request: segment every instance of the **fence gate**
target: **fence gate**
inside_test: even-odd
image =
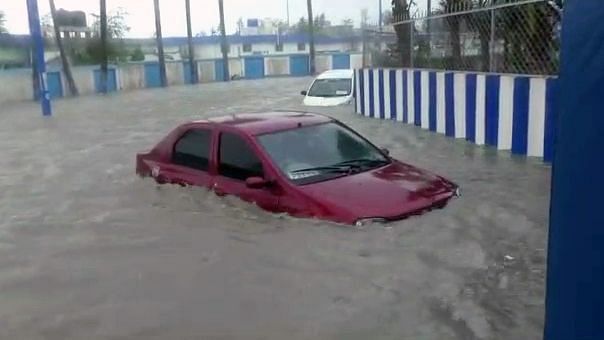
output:
[[[309,65],[309,55],[296,55],[290,57],[290,74],[293,76],[306,76],[310,74]]]
[[[160,70],[159,63],[148,63],[150,64],[145,64],[145,83],[147,88],[161,87]]]
[[[108,69],[107,78],[107,92],[113,92],[117,91],[117,87],[116,70],[114,69]],[[94,70],[94,75],[95,91],[99,93],[102,92],[101,75],[101,70]]]
[[[264,57],[247,57],[243,60],[245,60],[245,78],[250,79],[256,79],[263,78],[265,74],[264,73]]]
[[[61,72],[56,71],[54,72],[48,72],[47,75],[47,85],[50,97],[51,98],[58,98],[63,97],[63,93],[62,78]]]
[[[342,53],[343,54],[334,54],[332,57],[332,69],[350,69],[350,54],[346,54]]]

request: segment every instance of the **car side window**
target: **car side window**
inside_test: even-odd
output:
[[[219,156],[219,174],[225,177],[240,180],[245,180],[250,177],[264,177],[262,165],[260,160],[246,141],[239,136],[231,133],[222,133],[220,137]]]
[[[211,142],[211,130],[207,129],[194,129],[186,132],[175,144],[172,156],[172,163],[199,170],[208,171]]]

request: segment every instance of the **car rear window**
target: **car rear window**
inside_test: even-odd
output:
[[[262,163],[247,142],[239,136],[231,133],[222,133],[220,137],[219,166],[219,174],[225,177],[240,180],[245,180],[250,177],[264,177],[263,172]]]
[[[199,170],[206,171],[208,170],[209,159],[211,139],[211,131],[207,129],[194,129],[186,132],[175,144],[172,157],[172,163]]]

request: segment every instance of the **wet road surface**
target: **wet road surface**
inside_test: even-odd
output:
[[[155,185],[134,175],[134,154],[152,146],[167,132],[181,121],[222,114],[278,109],[303,109],[299,92],[310,82],[310,78],[286,78],[139,91],[123,94],[62,100],[54,103],[55,117],[43,119],[35,103],[5,105],[0,111],[0,339],[502,339],[539,339],[543,328],[545,257],[550,169],[537,160],[517,157],[399,124],[360,117],[352,113],[352,106],[319,110],[344,121],[378,145],[389,148],[393,156],[445,176],[462,186],[462,196],[441,210],[388,225],[356,229],[319,221],[295,219],[265,213],[236,199],[217,197],[203,189]]]

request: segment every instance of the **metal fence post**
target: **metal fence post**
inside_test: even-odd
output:
[[[496,65],[495,56],[496,48],[495,44],[496,32],[495,9],[491,9],[490,12],[491,16],[490,25],[490,36],[489,47],[490,45],[489,52],[489,71],[491,72],[495,72]]]

